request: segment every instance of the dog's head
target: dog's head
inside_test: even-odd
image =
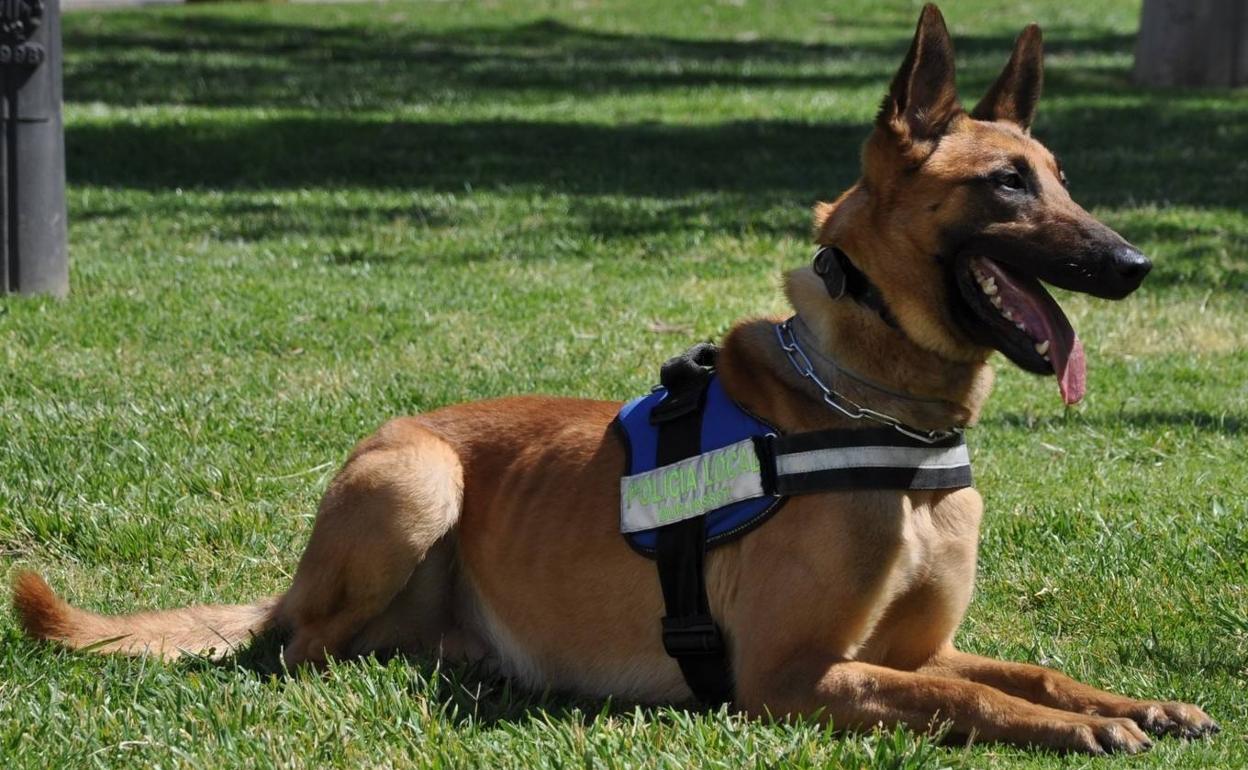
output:
[[[848,238],[860,247],[848,255],[879,289],[902,331],[919,345],[956,360],[981,360],[994,348],[1024,369],[1038,374],[1056,374],[1065,403],[1078,402],[1086,387],[1082,347],[1067,318],[1040,282],[1115,300],[1134,292],[1152,266],[1140,252],[1070,199],[1060,161],[1028,133],[1043,82],[1041,29],[1031,24],[1019,37],[1007,66],[970,114],[962,109],[955,91],[953,47],[944,20],[934,4],[924,7],[911,47],[893,81],[863,152],[863,180],[835,204],[820,204],[815,211],[818,242],[842,247]]]

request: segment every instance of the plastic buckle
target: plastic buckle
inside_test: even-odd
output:
[[[708,656],[722,654],[724,647],[722,633],[710,615],[696,615],[695,616],[667,617],[662,618],[664,648],[669,656],[676,658],[692,656]]]
[[[824,282],[827,291],[831,299],[836,300],[844,296],[847,290],[847,277],[839,262],[838,251],[835,247],[825,245],[818,249],[812,261],[813,270]]]

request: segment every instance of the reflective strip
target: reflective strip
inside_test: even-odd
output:
[[[753,440],[748,439],[668,465],[621,479],[621,532],[628,533],[652,529],[705,514],[734,503],[763,496],[764,492],[759,462]]]
[[[871,446],[821,449],[776,456],[777,475],[782,476],[845,468],[884,468],[888,467],[935,470],[956,468],[969,465],[969,454],[964,444],[948,448]]]

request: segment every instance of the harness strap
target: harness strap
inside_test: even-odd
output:
[[[706,545],[705,516],[695,516],[658,529],[655,558],[666,610],[662,623],[662,637],[665,651],[676,660],[687,683],[697,698],[707,705],[716,706],[731,700],[733,685],[722,633],[711,615],[706,587],[704,566]],[[700,453],[702,420],[706,390],[711,381],[716,347],[701,344],[663,366],[661,380],[669,395],[651,411],[650,421],[658,426],[658,465],[669,465]]]
[[[763,460],[764,486],[771,493],[784,496],[856,488],[928,490],[961,488],[973,485],[970,460],[963,436],[959,433],[932,443],[918,441],[888,428],[849,430],[827,430],[768,437],[768,458]],[[771,479],[765,477],[769,467],[773,472]]]
[[[795,495],[856,489],[932,490],[969,487],[973,483],[969,453],[961,432],[933,441],[912,437],[889,428],[837,429],[791,434],[757,435],[692,456],[681,453],[663,454],[666,434],[659,432],[659,466],[621,479],[620,529],[623,534],[659,532],[679,521],[705,518],[708,514],[743,501],[761,498],[781,499]],[[683,458],[664,463],[665,457]],[[713,524],[708,534],[715,536]]]
[[[936,439],[885,428],[827,430],[785,435],[755,418],[737,425],[745,410],[729,401],[713,378],[717,347],[704,343],[667,362],[660,371],[662,388],[625,406],[616,420],[628,444],[630,419],[643,448],[621,478],[620,530],[636,545],[638,536],[651,538],[642,552],[655,558],[665,609],[661,625],[664,649],[677,663],[692,693],[706,705],[716,706],[733,700],[734,685],[725,636],[711,614],[705,575],[706,550],[762,520],[790,495],[855,489],[933,490],[971,486],[970,458],[961,432]],[[755,511],[754,518],[727,519],[736,529],[724,529],[724,513],[739,505]],[[632,411],[640,403],[649,413]],[[643,413],[651,425],[639,422]],[[758,499],[766,505],[750,508]]]

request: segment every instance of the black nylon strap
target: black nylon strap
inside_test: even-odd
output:
[[[655,558],[667,614],[662,620],[664,648],[677,662],[688,685],[698,699],[707,705],[716,706],[732,700],[732,678],[722,634],[711,615],[705,580],[705,517],[700,516],[657,529]],[[665,466],[700,453],[703,408],[715,350],[709,346],[697,346],[683,356],[668,362],[663,369],[661,379],[670,394],[652,412],[650,420],[658,425],[657,466]],[[674,405],[663,410],[670,401]]]
[[[908,465],[881,465],[850,467],[836,467],[797,473],[780,474],[775,465],[781,456],[820,450],[861,447],[889,447],[934,450],[955,448],[966,444],[963,435],[958,433],[936,442],[925,442],[888,428],[826,430],[774,436],[767,443],[767,454],[759,453],[764,469],[764,488],[771,493],[784,496],[852,489],[906,489],[913,490],[952,489],[971,486],[973,482],[970,463],[948,467],[915,467]],[[769,465],[772,472],[769,478],[766,470]]]
[[[779,475],[775,483],[775,494],[786,496],[844,490],[863,489],[919,490],[954,489],[972,486],[972,478],[969,465],[955,468],[943,469],[922,469],[903,467],[865,467],[832,469],[807,473]]]

